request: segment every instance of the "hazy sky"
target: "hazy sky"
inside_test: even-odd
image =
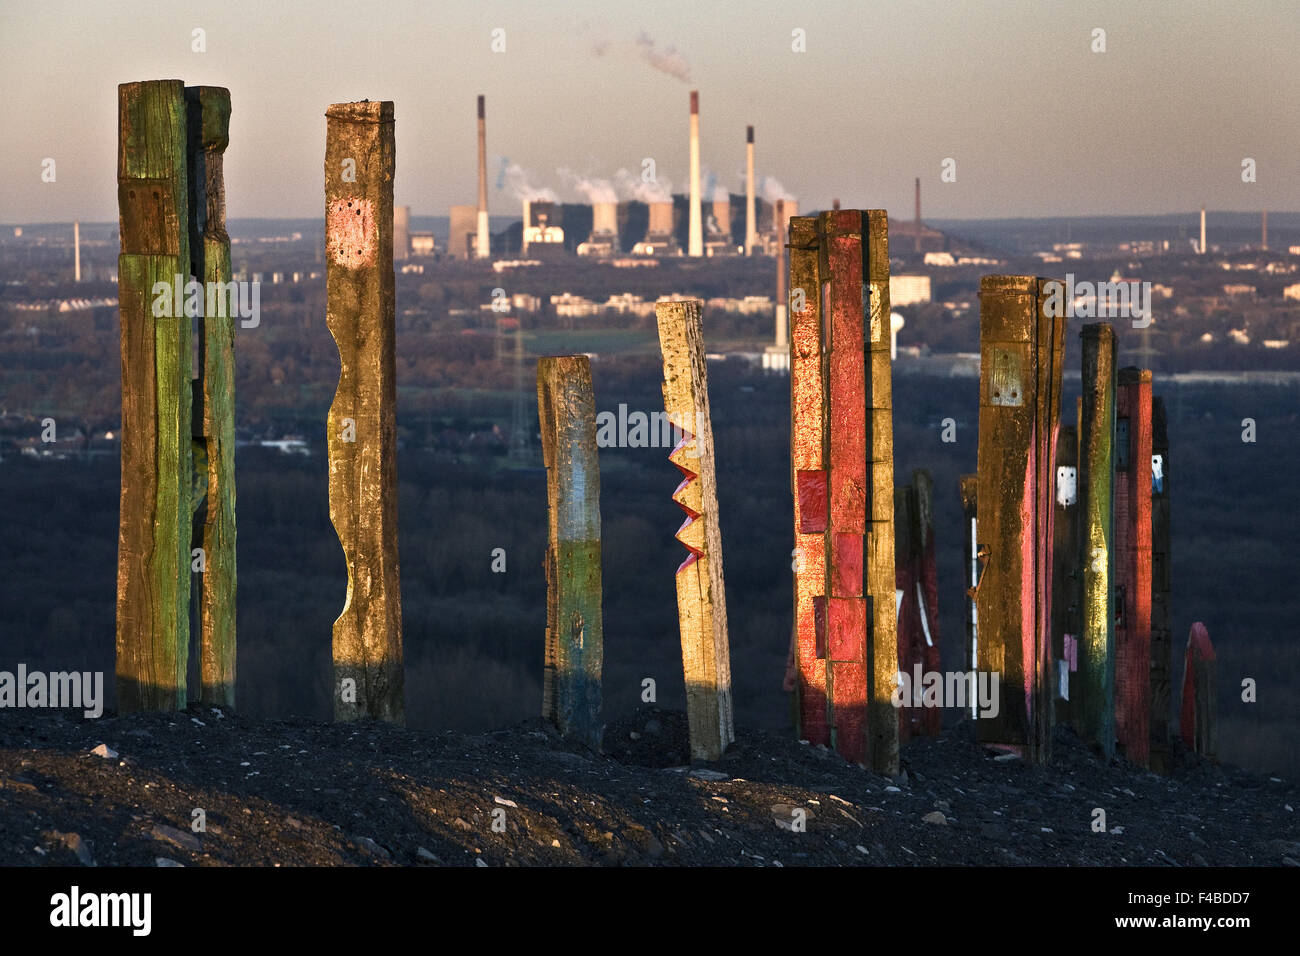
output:
[[[744,125],[755,124],[759,173],[773,176],[810,211],[838,196],[847,207],[882,207],[911,218],[913,176],[921,175],[926,218],[1138,214],[1200,209],[1300,211],[1300,6],[1295,2],[1082,2],[1034,0],[912,2],[517,0],[393,2],[181,2],[0,0],[0,122],[0,223],[116,219],[116,86],[123,81],[170,78],[230,88],[233,110],[226,164],[229,216],[323,216],[324,111],[330,103],[368,98],[395,100],[397,151],[396,200],[418,215],[446,215],[449,204],[475,202],[475,95],[487,95],[490,203],[494,215],[518,212],[510,187],[496,188],[504,158],[563,199],[577,199],[572,176],[612,179],[621,167],[639,176],[645,156],[679,192],[686,186],[688,90],[701,90],[702,163],[733,191],[743,191]],[[55,158],[57,182],[41,183],[42,159]],[[1242,183],[1242,159],[1257,162],[1257,183]],[[956,183],[940,182],[941,163],[956,159]],[[1106,53],[1092,53],[1093,29],[1105,29]],[[206,32],[206,53],[191,52],[193,29]],[[505,29],[506,51],[493,53],[491,31]],[[791,50],[794,29],[806,34],[806,53]]]

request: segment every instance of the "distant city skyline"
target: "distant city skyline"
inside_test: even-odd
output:
[[[650,158],[661,186],[686,191],[688,91],[699,90],[704,183],[743,193],[745,126],[754,124],[760,194],[795,196],[802,210],[831,206],[886,208],[897,219],[911,219],[914,176],[922,180],[924,219],[949,219],[1163,214],[1196,211],[1300,211],[1300,87],[1291,64],[1300,29],[1293,3],[1265,0],[1240,7],[1204,2],[1054,4],[1031,0],[990,3],[813,3],[791,8],[771,2],[699,6],[675,0],[616,9],[598,0],[542,5],[503,0],[464,4],[318,2],[267,7],[254,2],[153,5],[131,0],[109,6],[51,2],[0,10],[0,72],[10,93],[0,108],[7,141],[0,158],[0,224],[116,220],[117,84],[168,77],[232,90],[231,143],[225,159],[229,217],[310,218],[323,213],[324,110],[332,103],[367,98],[394,100],[397,149],[396,202],[422,217],[475,199],[475,96],[486,94],[490,209],[493,216],[518,215],[521,192],[546,190],[566,202],[614,192],[630,199]],[[947,159],[955,160],[955,182],[941,179]],[[1254,160],[1254,182],[1242,181],[1245,160]],[[54,182],[42,182],[47,159],[54,160]]]

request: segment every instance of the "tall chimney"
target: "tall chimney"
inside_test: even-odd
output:
[[[919,176],[915,180],[915,214],[914,251],[919,255],[922,250],[921,230],[922,228],[921,205],[921,182]]]
[[[78,283],[81,281],[80,235],[79,228],[79,221],[74,221],[74,281]]]
[[[690,177],[688,255],[695,257],[703,257],[703,240],[700,171],[698,91],[690,91]]]
[[[777,286],[775,308],[775,347],[782,349],[788,348],[788,298],[786,264],[786,244],[788,240],[788,218],[786,214],[786,200],[778,199],[774,204],[773,212],[777,243],[775,259],[777,266]]]
[[[477,99],[478,186],[478,197],[476,243],[476,258],[486,258],[490,256],[490,241],[488,217],[486,159],[485,95],[479,95]]]
[[[1268,227],[1267,210],[1262,211],[1261,232],[1261,244],[1264,251],[1268,251]]]
[[[1205,208],[1202,206],[1200,218],[1200,239],[1199,254],[1205,255],[1207,251],[1206,242],[1206,215]]]
[[[744,245],[746,257],[754,255],[757,238],[754,166],[754,127],[750,124],[747,128],[746,163],[746,228]]]
[[[841,204],[839,198],[834,198],[832,201],[832,209],[835,211],[839,211],[841,208]]]

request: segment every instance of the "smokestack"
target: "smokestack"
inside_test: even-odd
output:
[[[1267,252],[1268,248],[1268,229],[1267,210],[1262,211],[1261,232],[1261,239],[1262,249]]]
[[[834,211],[839,211],[841,207],[840,200],[836,198],[832,200],[832,207]]]
[[[490,256],[490,240],[488,220],[486,160],[485,96],[479,95],[477,99],[478,184],[478,198],[476,240],[476,248],[475,253],[477,258],[486,258]]]
[[[788,349],[788,301],[786,263],[786,244],[788,240],[788,219],[785,214],[786,200],[776,200],[774,207],[774,216],[776,229],[777,247],[775,259],[777,264],[777,287],[775,309],[775,346],[780,349]]]
[[[703,257],[703,239],[701,197],[698,101],[698,91],[690,91],[690,177],[688,255],[695,257]]]
[[[529,230],[531,223],[531,200],[525,199],[522,204],[523,229],[521,235],[521,254],[527,252],[529,244],[528,242]]]
[[[915,180],[915,214],[914,251],[918,254],[922,252],[921,231],[922,222],[921,213],[921,182],[919,176]]]
[[[1199,253],[1204,256],[1207,250],[1206,243],[1206,215],[1205,208],[1202,206],[1200,220],[1200,242]]]
[[[750,124],[747,128],[746,163],[746,228],[744,245],[746,256],[753,256],[757,240],[754,165],[754,127]]]
[[[74,221],[74,281],[78,283],[81,281],[80,239],[79,226],[79,221]]]

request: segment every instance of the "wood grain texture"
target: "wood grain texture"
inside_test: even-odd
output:
[[[819,244],[816,217],[791,217],[789,229],[789,287],[790,291],[791,485],[794,502],[795,573],[794,578],[797,731],[800,737],[818,745],[830,746],[831,711],[827,690],[828,663],[824,651],[824,604],[827,591],[825,534],[828,526],[826,453],[826,414]]]
[[[334,709],[336,721],[366,717],[404,723],[403,660],[396,475],[393,231],[394,126],[392,102],[364,102],[332,105],[327,112],[325,161],[327,324],[341,354],[340,380],[328,417],[329,491],[330,515],[343,548],[348,572],[347,599],[333,627]],[[345,680],[355,680],[356,702],[346,701],[340,691]],[[343,180],[344,159],[355,161],[355,182]],[[347,441],[347,420],[353,424],[355,441]]]
[[[1048,315],[1049,280],[1025,276],[984,276],[981,282],[981,384],[978,457],[979,543],[989,554],[977,593],[980,670],[1001,673],[998,715],[979,719],[977,727],[981,741],[1017,748],[1032,762],[1049,760],[1055,684],[1051,651],[1052,527],[1056,447],[1064,348],[1065,315]]]
[[[121,243],[118,272],[121,322],[122,423],[116,627],[116,687],[119,713],[185,708],[189,631],[191,496],[191,324],[173,300],[155,313],[154,283],[172,284],[189,274],[186,149],[186,113],[183,84],[179,79],[119,85],[118,191]]]
[[[537,369],[537,394],[548,495],[548,541],[546,557],[547,603],[542,714],[563,733],[598,751],[602,744],[601,695],[603,648],[600,486],[594,403],[589,356],[541,357]]]
[[[664,370],[663,392],[666,415],[673,426],[681,429],[684,437],[669,457],[685,477],[673,496],[687,514],[677,537],[691,551],[675,573],[692,759],[717,760],[735,738],[720,525],[718,518],[715,465],[700,301],[657,302],[656,313]]]
[[[229,143],[230,97],[227,89],[212,87],[186,87],[189,132],[190,190],[190,248],[193,275],[203,278],[206,291],[201,354],[201,386],[193,413],[204,450],[198,465],[206,469],[206,510],[201,543],[205,556],[205,569],[200,580],[200,700],[234,708],[236,684],[236,559],[234,391],[234,334],[236,315],[224,290],[231,281],[230,243],[225,219],[224,153]]]
[[[1170,769],[1170,723],[1172,674],[1171,563],[1171,514],[1170,457],[1166,409],[1162,397],[1152,396],[1152,457],[1160,457],[1161,471],[1158,481],[1153,473],[1152,490],[1152,601],[1151,624],[1150,713],[1150,768],[1157,773],[1168,773]]]
[[[1081,579],[1080,636],[1077,671],[1079,696],[1076,712],[1079,735],[1109,759],[1114,753],[1115,650],[1113,588],[1115,569],[1114,540],[1114,442],[1116,419],[1116,343],[1113,329],[1108,323],[1092,323],[1082,328],[1082,392],[1079,417],[1079,564]]]
[[[1115,474],[1115,541],[1117,601],[1122,601],[1115,630],[1115,716],[1117,741],[1128,761],[1143,768],[1149,764],[1151,640],[1151,456],[1152,434],[1151,405],[1151,371],[1125,367],[1117,373],[1117,420],[1127,421],[1127,452]]]

